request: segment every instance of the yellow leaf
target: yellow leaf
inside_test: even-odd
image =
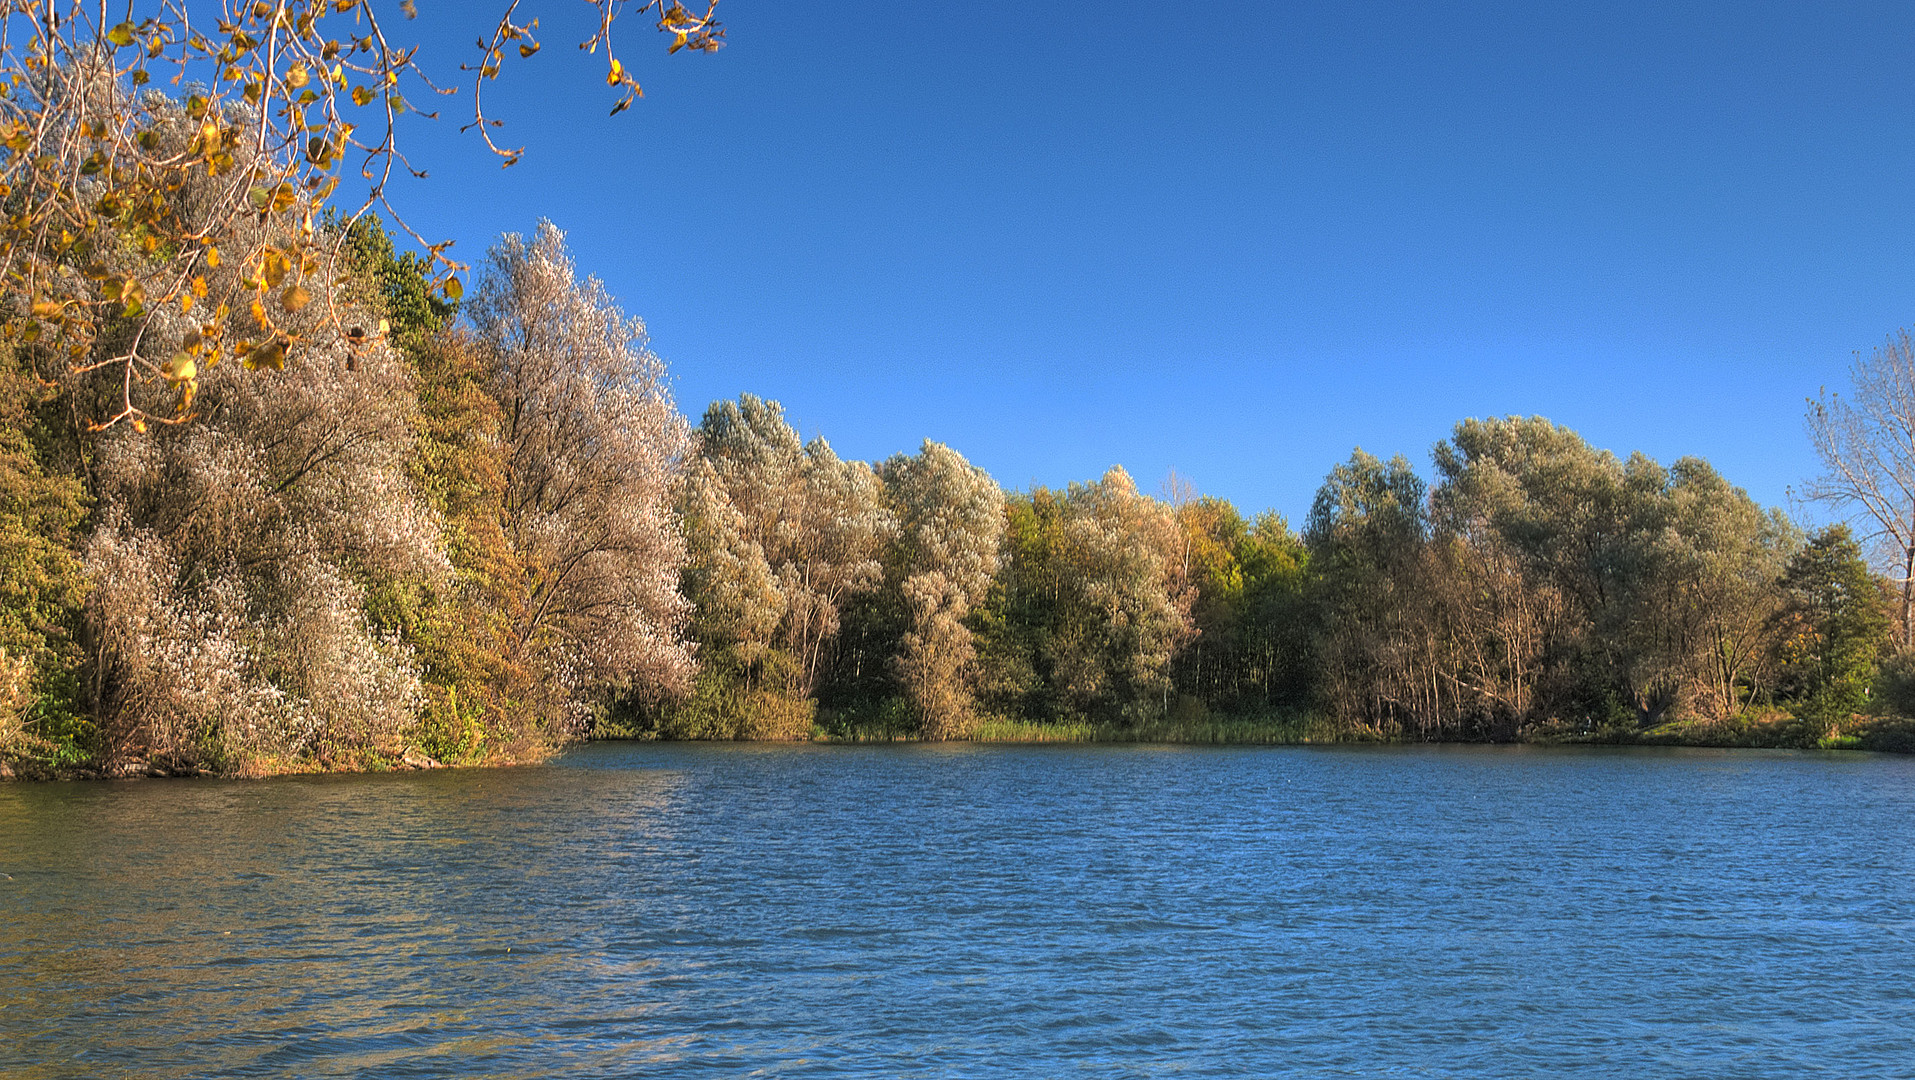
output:
[[[354,87],[351,93],[351,99],[355,105],[363,106],[373,100],[375,95],[371,90],[364,86]]]
[[[286,343],[279,341],[271,341],[262,344],[253,350],[245,359],[244,366],[251,370],[269,366],[275,370],[283,370],[286,353]]]
[[[285,278],[291,269],[290,262],[282,252],[270,249],[262,255],[260,272],[268,288],[277,288]]]
[[[281,305],[287,312],[292,313],[300,310],[310,302],[311,296],[310,292],[302,286],[296,284],[287,288],[281,295],[280,301]]]

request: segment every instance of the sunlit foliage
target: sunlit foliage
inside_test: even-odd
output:
[[[86,569],[96,584],[89,601],[93,705],[110,758],[144,755],[172,766],[251,770],[281,767],[286,761],[401,753],[419,691],[411,652],[369,624],[363,607],[367,583],[390,578],[436,578],[448,572],[436,520],[408,476],[413,396],[407,362],[385,343],[355,341],[314,308],[284,315],[311,345],[309,362],[291,366],[220,364],[196,375],[201,423],[141,433],[119,426],[100,438],[94,472],[100,519],[85,547]],[[150,323],[169,332],[193,316],[161,310]],[[344,309],[354,327],[374,322],[373,310]]]
[[[684,585],[698,612],[692,631],[704,661],[698,689],[689,707],[665,710],[663,722],[668,730],[695,730],[723,737],[795,737],[810,732],[818,682],[831,661],[847,600],[877,589],[883,580],[882,556],[897,527],[876,474],[866,463],[841,460],[822,438],[803,443],[778,404],[747,395],[710,406],[696,434],[696,455],[681,498],[691,554]]]
[[[512,612],[512,657],[534,659],[542,676],[577,705],[601,692],[626,692],[648,697],[680,694],[689,688],[693,659],[682,634],[690,609],[677,588],[686,550],[673,500],[690,435],[669,394],[663,362],[647,348],[643,323],[624,316],[596,278],[577,279],[560,231],[544,222],[531,239],[507,235],[488,256],[483,283],[466,310],[489,371],[489,388],[500,410],[503,466],[502,528],[525,584],[522,610]]]
[[[0,353],[0,753],[30,751],[70,760],[86,753],[87,726],[81,719],[76,672],[79,656],[79,609],[86,590],[75,548],[86,509],[84,487],[70,470],[71,444],[63,438],[51,390],[16,353]]]
[[[1666,468],[1638,454],[1624,462],[1539,417],[1465,421],[1433,453],[1438,483],[1428,494],[1405,460],[1384,464],[1360,453],[1333,472],[1320,493],[1308,531],[1323,626],[1320,700],[1333,714],[1381,733],[1412,732],[1421,737],[1517,738],[1527,731],[1626,730],[1680,717],[1726,723],[1755,704],[1773,703],[1777,689],[1769,644],[1782,567],[1800,538],[1785,517],[1763,509],[1696,458]]]
[[[92,420],[100,425],[178,423],[191,415],[197,373],[224,358],[275,367],[309,350],[320,361],[351,314],[334,303],[340,233],[322,228],[315,216],[330,202],[353,218],[379,206],[392,213],[391,180],[411,170],[397,136],[402,114],[430,110],[448,92],[428,77],[417,47],[394,35],[370,0],[136,0],[116,5],[78,0],[0,0],[0,191],[9,206],[0,223],[0,327],[10,341],[38,343],[76,369],[112,370],[120,389]],[[538,52],[537,23],[510,0],[465,72],[471,79],[470,124],[508,165],[521,151],[496,145],[480,91],[508,61]],[[673,0],[648,0],[625,14],[654,17],[673,50],[715,51],[724,35],[708,7],[701,16]],[[610,47],[622,0],[593,0],[601,18],[583,48],[602,57],[617,113],[639,95],[638,83]],[[418,238],[438,288],[454,300],[463,289],[447,245]],[[163,400],[136,392],[147,383],[170,389]],[[158,319],[160,312],[201,313],[193,321]],[[322,320],[304,314],[316,301]]]
[[[979,618],[982,689],[994,710],[1049,719],[1085,716],[1128,721],[1165,712],[1170,698],[1169,666],[1173,654],[1194,634],[1189,612],[1195,597],[1184,562],[1185,538],[1172,508],[1139,492],[1126,471],[1115,467],[1094,483],[1072,485],[1064,492],[1040,488],[1011,501],[1000,576]]]
[[[916,456],[900,455],[886,461],[879,471],[901,527],[891,573],[907,620],[895,660],[898,676],[915,711],[921,736],[935,740],[966,734],[974,722],[975,651],[967,618],[985,596],[998,570],[998,551],[1004,524],[1004,496],[994,481],[950,448],[927,440]]]
[[[1248,522],[1228,501],[1206,496],[1178,507],[1177,516],[1188,537],[1189,573],[1199,592],[1191,610],[1197,637],[1178,652],[1173,679],[1183,709],[1234,713],[1307,708],[1310,704],[1317,629],[1308,591],[1309,559],[1307,550],[1280,515],[1265,513]]]

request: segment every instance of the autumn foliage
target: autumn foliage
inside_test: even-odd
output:
[[[1118,466],[1093,481],[1009,493],[953,448],[931,441],[875,464],[842,458],[823,437],[802,438],[777,403],[746,394],[685,419],[641,324],[574,263],[554,225],[499,239],[475,270],[376,215],[402,154],[397,119],[441,94],[362,0],[227,3],[209,23],[170,2],[105,22],[98,5],[0,3],[0,501],[0,760],[30,771],[259,773],[538,760],[591,733],[660,738],[966,738],[1014,728],[1140,734],[1239,722],[1333,738],[1636,738],[1686,725],[1735,742],[1762,716],[1786,715],[1794,743],[1840,740],[1862,712],[1914,708],[1906,493],[1907,338],[1856,365],[1857,402],[1818,402],[1810,426],[1831,469],[1814,493],[1865,507],[1867,548],[1840,527],[1808,535],[1695,459],[1620,458],[1539,417],[1466,420],[1431,451],[1430,472],[1358,451],[1328,473],[1300,533],[1274,513],[1251,518],[1175,479],[1153,495]],[[482,92],[510,62],[539,52],[536,24],[509,2],[468,75],[472,124],[508,166],[520,151],[495,143]],[[672,1],[641,4],[676,51],[716,49],[719,24]],[[593,0],[603,17],[586,50],[605,62],[615,113],[633,103],[639,84],[608,48],[618,2]],[[1899,565],[1899,636],[1893,640],[1870,550]]]

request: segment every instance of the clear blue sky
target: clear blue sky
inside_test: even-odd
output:
[[[601,64],[577,52],[586,4],[544,3],[545,50],[487,91],[526,159],[502,172],[456,126],[464,95],[406,135],[433,177],[397,192],[417,226],[474,260],[494,235],[549,217],[568,231],[578,260],[648,324],[687,414],[743,390],[782,400],[806,436],[823,433],[844,455],[877,459],[931,437],[951,444],[1012,488],[1092,478],[1119,462],[1153,490],[1173,466],[1208,493],[1300,520],[1323,474],[1355,446],[1427,465],[1427,449],[1464,416],[1541,413],[1620,453],[1699,454],[1771,505],[1816,467],[1800,425],[1804,397],[1841,383],[1849,356],[1915,319],[1915,80],[1915,4],[1673,4],[1053,3],[1029,5],[723,0],[731,45],[716,55],[664,57],[661,40],[633,19],[623,49],[648,97],[615,119]],[[419,0],[430,65],[447,76],[471,51],[489,4]]]

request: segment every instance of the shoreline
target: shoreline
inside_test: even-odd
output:
[[[1611,728],[1577,732],[1533,726],[1509,738],[1426,738],[1368,730],[1338,731],[1320,719],[1263,720],[1232,718],[1161,722],[1130,726],[1084,722],[986,721],[967,736],[944,741],[988,745],[1109,744],[1243,746],[1436,745],[1469,746],[1612,746],[1769,750],[1801,752],[1847,751],[1915,755],[1915,720],[1897,717],[1862,717],[1818,737],[1797,718],[1782,716],[1755,721],[1719,723],[1677,721],[1645,728]],[[0,783],[119,781],[154,779],[263,779],[286,776],[362,775],[455,769],[499,769],[538,763],[549,759],[442,763],[414,751],[362,769],[330,767],[320,764],[228,773],[201,767],[170,769],[132,760],[113,767],[67,766],[0,760]],[[820,726],[803,739],[664,739],[652,734],[623,731],[597,733],[574,744],[635,742],[714,743],[805,743],[821,745],[868,745],[930,742],[911,732],[848,725],[834,730]]]

